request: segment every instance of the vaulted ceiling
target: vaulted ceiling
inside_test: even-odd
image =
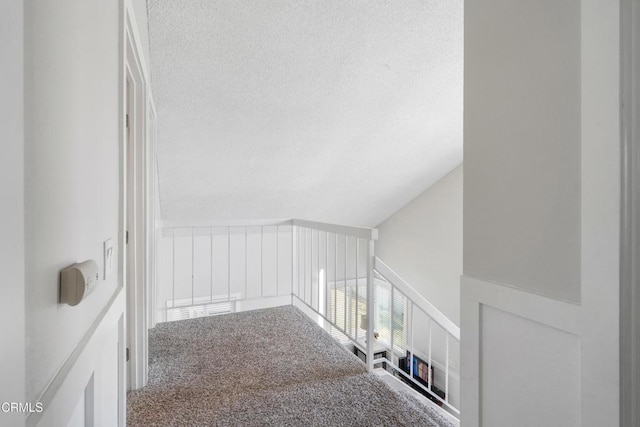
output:
[[[148,0],[152,87],[158,115],[157,165],[163,219],[236,219],[299,218],[363,226],[375,226],[462,162],[463,0]]]

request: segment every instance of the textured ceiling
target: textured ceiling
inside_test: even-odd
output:
[[[152,87],[158,114],[158,143],[157,154],[161,205],[163,219],[234,219],[299,218],[364,226],[375,226],[462,162],[463,0],[388,0],[378,1],[344,0],[149,0]]]

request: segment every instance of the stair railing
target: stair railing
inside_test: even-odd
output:
[[[376,295],[385,294],[388,298],[378,298],[375,304],[378,311],[385,309],[383,300],[391,300],[386,304],[391,307],[389,325],[384,325],[379,317],[376,325],[377,330],[387,328],[391,331],[386,340],[386,356],[375,360],[375,364],[384,363],[412,384],[414,388],[427,393],[431,399],[459,417],[459,368],[460,328],[381,260],[375,256],[374,263]],[[444,378],[440,384],[435,384],[435,371],[443,374]],[[401,344],[394,343],[394,339],[403,341]],[[443,345],[433,346],[437,340]],[[404,349],[407,354],[397,354]]]
[[[324,326],[334,335],[338,334],[349,340],[355,348],[365,354],[366,363],[370,372],[374,367],[374,316],[366,316],[374,311],[373,291],[374,285],[374,244],[378,234],[376,229],[346,226],[301,220],[293,220],[296,245],[296,257],[297,287],[293,287],[293,295],[296,301],[303,304],[323,320]]]

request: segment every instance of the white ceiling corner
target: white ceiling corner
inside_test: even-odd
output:
[[[148,0],[152,83],[158,116],[158,139],[157,154],[163,219],[243,219],[291,217],[363,226],[375,226],[462,162],[463,0],[381,0],[364,2],[357,0]]]

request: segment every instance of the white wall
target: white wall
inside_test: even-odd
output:
[[[541,2],[489,0],[465,3],[465,166],[464,273],[571,301],[580,302],[580,1],[576,0],[559,2],[547,0]]]
[[[383,222],[378,226],[379,236],[376,246],[376,255],[455,323],[459,326],[460,312],[460,277],[462,273],[462,201],[463,167],[459,166],[452,171]]]
[[[619,414],[619,314],[620,228],[621,161],[620,144],[620,16],[619,3],[602,0],[582,0],[582,71],[581,75],[582,135],[581,156],[582,190],[582,243],[581,247],[582,269],[582,379],[582,420],[585,425],[617,425]]]
[[[120,181],[119,166],[119,49],[120,38],[119,2],[72,0],[27,2],[25,10],[25,107],[26,133],[25,170],[27,280],[26,315],[26,395],[28,400],[37,400],[116,292],[119,271],[117,266],[107,281],[100,281],[95,291],[78,306],[72,307],[58,303],[59,270],[70,264],[93,258],[102,269],[103,241],[111,238],[118,249]]]
[[[2,131],[2,146],[3,152],[0,158],[0,233],[0,265],[4,274],[2,285],[3,294],[0,305],[0,324],[2,324],[2,350],[0,354],[0,396],[0,402],[25,402],[25,396],[24,321],[25,301],[24,228],[24,161],[23,82],[23,0],[9,0],[0,2],[0,55],[3,59],[0,69],[0,127]],[[7,414],[0,411],[0,425],[19,425],[25,414]]]
[[[465,88],[464,277],[461,290],[462,372],[462,418],[464,425],[618,425],[618,296],[620,187],[619,86],[619,4],[605,0],[541,1],[473,0],[465,4]],[[539,418],[527,416],[534,405]],[[528,340],[517,344],[522,335]],[[535,376],[543,381],[530,381]]]

